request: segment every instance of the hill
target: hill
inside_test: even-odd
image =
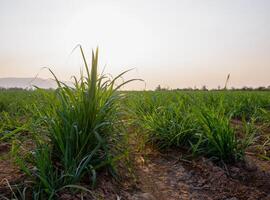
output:
[[[46,89],[52,88],[56,88],[56,84],[54,80],[50,79],[34,78],[24,78],[11,77],[7,78],[0,78],[0,87],[5,88],[18,88],[29,89],[34,87],[35,86]]]

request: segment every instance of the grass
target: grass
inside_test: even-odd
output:
[[[129,80],[119,85],[116,85],[119,78],[127,72],[127,70],[112,80],[104,75],[99,75],[97,71],[98,65],[98,49],[92,53],[92,61],[91,68],[88,67],[85,56],[81,47],[80,48],[81,54],[84,61],[86,76],[82,73],[80,79],[74,78],[74,86],[71,87],[59,81],[55,74],[50,70],[53,75],[58,86],[53,95],[49,94],[45,91],[39,89],[39,92],[44,94],[47,101],[47,106],[42,107],[36,104],[37,111],[40,116],[40,120],[48,130],[46,134],[35,134],[35,144],[36,148],[32,156],[32,161],[31,165],[36,167],[33,169],[26,166],[21,166],[27,174],[34,177],[35,185],[33,189],[33,195],[39,199],[54,199],[59,191],[70,186],[75,189],[82,188],[77,185],[84,178],[88,177],[90,182],[94,185],[98,176],[97,171],[105,167],[114,173],[114,163],[125,149],[119,149],[123,142],[122,127],[122,116],[123,110],[120,102],[125,96],[117,91],[120,87],[133,80]]]
[[[174,146],[184,146],[188,144],[189,140],[192,140],[193,135],[197,130],[197,125],[194,119],[193,113],[189,111],[191,110],[186,106],[185,102],[180,99],[174,103],[173,102],[169,105],[158,105],[155,101],[152,105],[149,101],[150,106],[156,106],[156,108],[151,108],[145,112],[145,107],[140,107],[138,111],[138,119],[136,119],[137,123],[145,130],[150,134],[148,138],[150,142],[159,146],[159,148],[166,148]],[[140,105],[145,105],[144,103]]]
[[[235,162],[244,158],[246,149],[253,144],[256,138],[256,130],[254,127],[254,121],[260,121],[262,114],[256,111],[262,108],[268,108],[269,104],[269,93],[259,93],[260,99],[256,100],[258,93],[236,93],[227,91],[223,92],[174,92],[166,91],[164,92],[154,92],[136,93],[131,97],[129,106],[133,112],[131,117],[134,117],[134,125],[140,127],[146,139],[146,143],[150,142],[158,147],[163,149],[173,147],[186,148],[195,155],[203,155],[209,157],[214,160],[225,162]],[[236,119],[243,124],[242,131],[242,136],[237,135],[235,128],[231,124],[232,119]],[[252,106],[248,105],[252,102]]]
[[[230,117],[226,116],[222,111],[216,111],[212,109],[203,108],[198,115],[198,119],[200,123],[201,133],[198,142],[194,145],[199,148],[193,148],[193,152],[202,154],[212,158],[212,159],[225,161],[230,162],[238,159],[238,157],[242,157],[241,153],[244,151],[237,146],[239,142],[236,137],[234,130],[230,125]]]

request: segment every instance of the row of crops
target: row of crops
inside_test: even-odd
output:
[[[134,93],[129,104],[131,111],[135,117],[134,123],[139,127],[146,136],[146,142],[150,142],[162,149],[172,147],[179,147],[187,149],[192,155],[203,155],[209,157],[214,160],[226,162],[234,162],[243,159],[246,149],[254,144],[260,135],[260,128],[269,126],[270,94],[267,92],[234,92],[228,91],[202,92],[179,92],[169,91],[167,92],[144,92]],[[241,130],[234,128],[233,121],[241,125]]]
[[[199,91],[187,92],[166,91],[154,92],[147,91],[141,92],[122,92],[118,90],[125,82],[117,86],[117,81],[124,73],[114,79],[103,76],[97,75],[98,51],[92,54],[92,64],[89,68],[81,48],[86,73],[78,79],[74,78],[74,87],[70,87],[59,81],[56,76],[52,73],[58,85],[58,89],[54,91],[37,90],[33,91],[12,90],[0,91],[0,143],[11,143],[10,155],[12,159],[27,177],[23,182],[10,187],[11,194],[5,198],[26,199],[57,199],[60,193],[67,190],[75,192],[82,191],[93,195],[91,188],[95,187],[100,171],[106,169],[113,175],[117,174],[117,166],[119,162],[128,158],[129,143],[134,131],[140,134],[144,140],[145,145],[150,144],[159,149],[164,150],[172,148],[185,151],[192,156],[206,156],[217,162],[230,163],[243,160],[246,150],[255,145],[260,148],[259,155],[265,159],[269,159],[270,133],[261,130],[269,130],[270,124],[270,92]],[[233,123],[241,124],[237,129]]]

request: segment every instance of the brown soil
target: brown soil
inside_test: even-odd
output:
[[[23,176],[18,167],[13,164],[9,155],[8,154],[10,150],[10,147],[11,145],[7,143],[1,143],[0,146],[0,194],[2,195],[6,195],[10,193],[10,190],[9,185],[13,185],[16,183],[18,183]],[[1,200],[1,196],[0,198]]]
[[[270,200],[270,162],[260,161],[254,157],[248,156],[245,162],[238,163],[233,165],[229,165],[221,167],[202,157],[190,160],[185,158],[185,154],[175,150],[163,154],[155,152],[144,156],[137,154],[134,161],[134,171],[136,179],[132,179],[127,177],[122,177],[122,181],[118,182],[111,179],[110,175],[103,173],[98,185],[98,189],[94,190],[94,194],[91,198],[88,194],[86,199],[107,199],[111,200],[116,199],[139,200],[212,200]],[[65,193],[62,199],[80,199],[79,196],[75,196]],[[123,176],[127,171],[119,173]]]
[[[138,165],[137,171],[143,192],[152,194],[155,199],[165,200],[166,199],[195,199],[219,199],[240,199],[270,199],[270,171],[269,169],[270,163],[267,164],[268,168],[267,171],[261,169],[259,165],[255,164],[253,158],[248,158],[249,166],[241,165],[227,166],[227,170],[214,164],[210,161],[204,158],[200,158],[192,161],[184,159],[182,154],[176,151],[161,155],[152,156],[142,165]]]

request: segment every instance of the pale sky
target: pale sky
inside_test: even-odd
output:
[[[34,77],[42,67],[49,67],[63,80],[68,80],[73,75],[78,75],[82,64],[78,49],[71,55],[72,49],[78,44],[82,44],[90,61],[90,50],[98,45],[100,49],[100,72],[106,64],[106,72],[115,75],[127,69],[136,67],[126,78],[141,78],[145,80],[147,89],[153,89],[159,84],[164,87],[177,88],[190,87],[206,85],[210,88],[224,85],[227,74],[231,74],[230,86],[240,87],[244,86],[270,86],[270,0],[153,0],[73,0],[0,0],[0,77]],[[137,82],[131,84],[127,89],[145,89],[144,83]],[[49,73],[43,69],[38,76],[42,78],[49,78]]]

